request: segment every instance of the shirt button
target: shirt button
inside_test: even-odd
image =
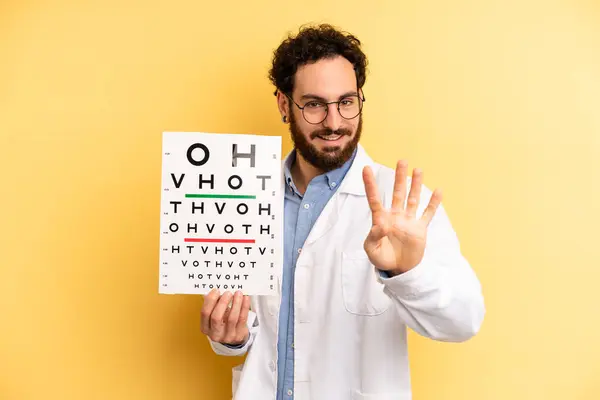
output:
[[[292,348],[295,348],[295,344],[293,342],[291,345]]]
[[[332,182],[331,185],[333,187],[337,186],[336,185],[336,182]]]
[[[275,364],[272,360],[269,364],[269,368],[273,371],[275,370]]]
[[[288,396],[292,396],[293,393],[291,389],[287,389],[289,390],[287,392]]]
[[[307,203],[305,203],[304,206],[305,209],[307,209],[311,206]]]
[[[299,249],[297,250],[298,254],[300,254],[302,249],[301,248],[297,248]]]

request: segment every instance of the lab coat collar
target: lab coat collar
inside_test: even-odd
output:
[[[374,162],[367,154],[363,147],[359,144],[355,158],[350,168],[338,190],[328,202],[316,221],[305,242],[305,246],[309,245],[325,235],[335,224],[340,215],[340,205],[339,196],[348,194],[366,196],[362,175],[363,168],[368,165],[373,166]]]
[[[374,162],[366,152],[362,145],[359,143],[357,147],[357,153],[352,165],[338,190],[342,193],[345,193],[362,196],[366,196],[363,177],[363,170],[365,166],[369,166],[373,169]]]

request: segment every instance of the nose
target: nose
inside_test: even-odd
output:
[[[336,131],[340,128],[341,124],[342,117],[338,111],[337,104],[332,103],[327,105],[328,107],[328,113],[326,118],[323,122],[324,126],[332,131]]]

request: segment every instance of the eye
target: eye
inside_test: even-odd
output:
[[[319,102],[315,101],[312,101],[305,104],[305,107],[310,108],[319,108],[323,107],[323,104]]]
[[[353,104],[354,103],[354,99],[352,98],[345,98],[340,101],[340,104],[343,106],[349,106]]]

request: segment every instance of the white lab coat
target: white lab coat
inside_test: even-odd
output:
[[[382,278],[370,262],[363,248],[363,243],[372,225],[372,221],[362,177],[363,166],[370,165],[373,169],[384,206],[390,208],[394,181],[394,170],[373,162],[360,144],[355,160],[342,183],[317,220],[306,241],[297,260],[295,280],[294,400],[408,400],[412,399],[407,348],[407,327],[426,337],[439,341],[458,342],[467,340],[478,332],[484,318],[485,310],[480,284],[473,270],[461,253],[458,240],[442,204],[429,226],[425,255],[421,263],[410,271],[392,278]],[[277,337],[280,296],[256,296],[251,299],[251,311],[249,317],[250,339],[242,349],[233,349],[208,340],[216,354],[235,356],[247,354],[245,362],[233,370],[233,400],[275,400],[277,383]],[[431,190],[424,186],[417,216],[421,215],[431,196]]]

